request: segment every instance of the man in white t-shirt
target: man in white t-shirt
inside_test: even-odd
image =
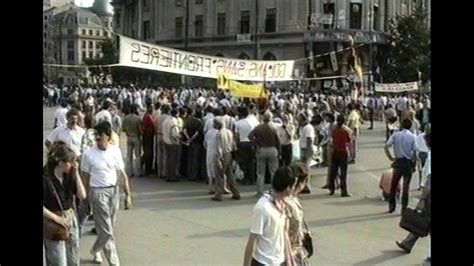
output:
[[[244,173],[244,177],[243,184],[253,185],[255,181],[255,150],[248,136],[251,131],[258,125],[248,118],[249,114],[249,111],[247,107],[239,107],[238,111],[240,120],[236,122],[234,130],[235,134],[235,139],[237,143],[238,162],[240,167]]]
[[[66,115],[67,119],[67,123],[54,129],[50,134],[46,140],[45,144],[49,150],[50,146],[56,142],[62,142],[75,153],[78,159],[81,154],[81,144],[82,138],[86,131],[78,125],[79,115],[79,111],[75,109],[70,109]]]
[[[280,168],[275,172],[272,183],[273,190],[270,194],[265,193],[257,202],[253,210],[252,224],[250,230],[250,235],[246,246],[243,266],[258,265],[280,265],[285,261],[291,260],[286,256],[290,253],[288,247],[285,243],[289,243],[288,234],[288,218],[284,210],[285,203],[284,202],[285,198],[289,196],[289,192],[295,181],[295,175],[286,167]]]
[[[110,101],[106,101],[103,103],[102,110],[95,115],[95,119],[97,123],[99,123],[103,121],[107,121],[108,122],[112,125],[112,116],[111,112],[110,112],[113,106],[113,105]]]
[[[313,145],[316,135],[313,125],[310,124],[308,119],[305,115],[301,115],[300,118],[301,127],[300,132],[300,138],[299,140],[301,161],[304,163],[308,170],[310,170],[311,161],[314,153],[312,145]],[[302,193],[310,193],[311,191],[310,179]]]
[[[61,126],[66,125],[67,121],[66,117],[66,113],[67,113],[69,109],[67,107],[68,105],[66,101],[63,101],[60,106],[56,111],[54,115],[54,123],[53,128],[56,128]]]
[[[110,265],[120,265],[115,244],[114,227],[116,219],[116,215],[119,208],[119,201],[120,197],[118,184],[121,184],[126,196],[125,199],[125,210],[131,207],[131,199],[130,188],[127,174],[125,173],[122,155],[119,147],[109,144],[112,133],[110,123],[102,122],[95,127],[96,135],[96,144],[83,154],[81,167],[82,175],[87,182],[85,183],[88,188],[88,198],[94,214],[95,227],[97,232],[97,238],[90,252],[94,257],[94,263],[102,263],[101,251],[103,251]],[[123,182],[119,182],[117,175],[119,172],[123,178]]]

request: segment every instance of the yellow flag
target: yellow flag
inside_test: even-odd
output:
[[[237,81],[231,80],[224,74],[219,74],[217,78],[217,89],[228,89],[232,96],[236,97],[257,98],[255,99],[263,98],[267,98],[267,94],[264,88],[263,84],[245,84]]]

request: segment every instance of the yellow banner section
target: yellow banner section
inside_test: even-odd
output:
[[[238,82],[233,80],[229,80],[227,76],[223,74],[219,74],[217,80],[217,89],[228,89],[232,96],[236,97],[257,98],[255,99],[263,98],[267,98],[267,94],[263,84],[251,84],[251,85]]]

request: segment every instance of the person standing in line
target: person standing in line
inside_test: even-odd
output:
[[[216,181],[217,172],[216,174],[217,164],[217,149],[216,136],[219,130],[213,128],[208,130],[204,137],[204,145],[206,152],[206,166],[208,181],[207,180],[209,190],[208,194],[213,194],[215,193],[213,185]]]
[[[255,205],[253,211],[253,215],[250,233],[245,250],[243,266],[281,265],[285,262],[291,262],[291,251],[290,247],[288,215],[285,199],[289,196],[295,183],[296,179],[295,175],[290,167],[280,167],[275,173],[272,183],[273,191],[264,194]]]
[[[161,114],[161,103],[157,101],[154,104],[154,109],[155,109],[153,113],[155,130],[154,142],[153,157],[153,166],[154,172],[159,178],[158,163],[158,156],[159,138],[158,134],[159,130],[159,121]]]
[[[359,128],[360,130],[360,123],[361,117],[359,113],[355,107],[354,104],[350,103],[348,107],[349,111],[349,114],[347,118],[347,125],[352,131],[352,142],[350,146],[350,152],[351,156],[349,159],[349,163],[355,163],[358,145],[357,146],[358,136],[360,133]]]
[[[244,174],[244,178],[241,184],[249,185],[253,185],[255,181],[255,150],[252,143],[248,137],[249,133],[257,126],[259,126],[249,119],[249,111],[247,107],[242,106],[238,108],[238,110],[240,119],[236,122],[234,130],[235,134],[235,138],[237,142],[238,156],[238,163]]]
[[[179,127],[177,118],[178,116],[178,109],[174,109],[170,113],[171,117],[164,121],[162,128],[163,140],[165,144],[166,164],[166,171],[167,182],[176,182],[180,181],[177,175],[178,171],[179,149],[180,135]]]
[[[141,144],[141,138],[143,130],[141,120],[138,114],[138,108],[135,104],[130,107],[130,113],[125,116],[122,129],[125,133],[127,138],[127,152],[126,171],[129,176],[140,177],[141,175],[141,151],[142,153]]]
[[[276,128],[278,129],[276,129],[281,145],[282,151],[280,165],[283,166],[288,166],[291,164],[292,158],[292,147],[295,130],[294,126],[293,125],[289,123],[289,117],[286,113],[282,117],[282,125]]]
[[[347,182],[347,177],[348,163],[351,153],[350,144],[353,142],[352,137],[352,130],[344,124],[345,122],[345,117],[341,114],[336,118],[337,124],[333,129],[331,133],[333,150],[331,167],[330,182],[329,191],[330,189],[330,195],[334,195],[335,189],[335,180],[338,175],[338,170],[340,170],[340,176],[339,174],[341,193],[341,197],[348,197],[353,196],[348,193]]]
[[[67,146],[69,148],[75,153],[78,159],[81,155],[81,146],[82,138],[86,131],[78,125],[79,115],[78,110],[72,109],[67,112],[66,116],[67,122],[66,124],[56,128],[52,131],[44,143],[49,150],[53,143],[60,141],[64,142]]]
[[[375,111],[377,108],[377,102],[373,95],[371,96],[370,96],[367,102],[368,114],[369,119],[370,123],[368,130],[373,130],[374,126],[374,115]]]
[[[418,190],[422,190],[422,178],[423,180],[422,170],[425,166],[429,151],[429,149],[426,143],[425,138],[426,135],[430,134],[431,128],[430,129],[430,124],[427,124],[424,129],[424,132],[423,132],[417,136],[416,137],[416,141],[418,149],[417,152],[418,165],[419,165],[418,169],[420,170],[418,171],[419,177],[419,186]]]
[[[143,139],[142,146],[143,144],[144,175],[149,176],[153,174],[153,149],[154,145],[153,141],[154,141],[155,130],[154,119],[152,115],[153,107],[150,103],[147,107],[146,112],[143,117],[142,122],[143,136],[142,134]]]
[[[267,165],[270,173],[270,179],[272,179],[274,174],[278,167],[278,162],[281,152],[281,145],[278,136],[276,132],[269,124],[272,119],[271,113],[265,112],[263,116],[263,124],[256,127],[249,133],[248,138],[253,142],[256,147],[257,173],[257,197],[261,197],[263,195],[265,182],[265,174]]]
[[[316,135],[313,125],[310,124],[308,119],[306,115],[302,114],[299,116],[300,120],[300,133],[299,144],[300,148],[301,160],[306,166],[309,172],[311,168],[311,162],[314,152],[312,146],[315,141]],[[306,194],[311,192],[311,176],[306,188],[301,192]]]
[[[206,175],[205,170],[205,159],[203,155],[205,151],[203,144],[204,138],[202,133],[202,129],[203,125],[201,120],[202,114],[201,110],[197,110],[189,109],[188,120],[185,124],[183,133],[187,139],[189,147],[188,151],[188,158],[187,156],[188,163],[187,176],[189,181],[203,180]]]
[[[417,145],[416,144],[416,138],[409,130],[411,127],[411,122],[408,118],[402,121],[402,130],[394,133],[387,142],[384,148],[385,153],[389,160],[393,162],[392,166],[393,168],[393,176],[390,194],[389,207],[389,213],[395,212],[396,202],[395,197],[397,185],[403,176],[403,189],[401,205],[402,203],[402,214],[407,207],[409,199],[409,190],[410,182],[415,165]],[[389,148],[393,145],[395,158],[391,156]]]
[[[113,107],[113,103],[109,101],[104,101],[102,107],[101,111],[100,111],[95,115],[95,119],[97,123],[99,123],[103,121],[106,121],[112,124],[112,116],[111,111]]]
[[[211,198],[211,200],[218,201],[222,201],[222,196],[225,191],[225,185],[227,184],[229,188],[233,195],[232,199],[238,200],[241,198],[240,193],[237,188],[237,186],[232,174],[232,152],[236,149],[235,144],[233,136],[232,131],[226,128],[225,129],[223,118],[214,118],[214,127],[217,131],[216,138],[216,166],[215,173],[216,171],[215,190],[215,196]]]
[[[102,250],[110,265],[120,265],[115,242],[114,231],[114,227],[116,220],[116,215],[119,208],[119,183],[120,183],[125,193],[125,209],[131,208],[131,192],[128,177],[124,170],[124,164],[120,148],[109,143],[112,135],[112,130],[109,122],[103,121],[95,126],[96,136],[96,144],[83,154],[81,168],[83,177],[85,178],[89,193],[89,199],[94,215],[95,227],[97,231],[97,238],[92,247],[91,252],[95,263],[101,263],[103,260],[101,254]],[[118,173],[122,176],[123,182],[118,181]]]
[[[385,110],[384,113],[386,125],[386,141],[388,141],[388,140],[393,133],[393,126],[396,122],[398,120],[397,118],[397,114],[396,112],[391,104],[388,104],[388,105]]]
[[[158,163],[157,161],[158,167],[158,177],[164,179],[166,178],[166,172],[167,174],[166,165],[166,161],[167,157],[166,152],[166,147],[165,149],[166,143],[164,142],[163,135],[163,127],[164,123],[167,119],[171,117],[169,114],[170,110],[170,105],[164,103],[161,107],[161,114],[159,118],[157,127],[158,143],[157,157]]]

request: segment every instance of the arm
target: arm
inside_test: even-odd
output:
[[[390,147],[387,143],[384,147],[385,154],[390,161],[394,161],[394,159],[390,153],[389,147],[390,149]]]
[[[284,247],[285,253],[285,264],[288,266],[289,266],[293,265],[293,261],[291,253],[291,244],[289,236],[289,221],[287,218],[285,226],[285,232],[284,239],[285,243]]]
[[[259,235],[252,233],[250,233],[249,238],[247,242],[246,249],[245,247],[244,261],[243,265],[246,266],[250,266],[254,253],[256,242]]]
[[[76,196],[81,200],[85,199],[86,198],[86,194],[84,186],[82,182],[81,176],[79,174],[79,167],[78,162],[75,162],[74,164],[73,171],[73,179],[75,180],[76,190]]]
[[[69,229],[71,225],[70,224],[66,219],[57,215],[49,210],[44,206],[43,207],[43,217],[48,219],[62,226],[67,229]]]

